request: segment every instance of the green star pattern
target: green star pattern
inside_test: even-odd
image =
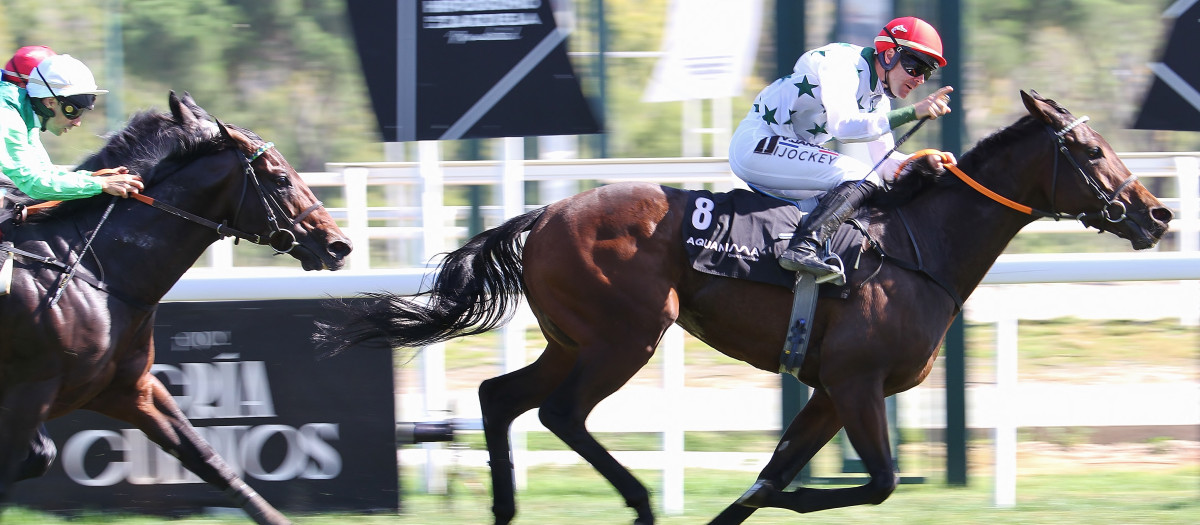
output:
[[[822,135],[827,133],[823,123],[814,123],[814,127],[810,129],[805,130],[806,132],[811,133],[814,137]]]
[[[806,94],[811,97],[815,98],[814,89],[820,85],[808,83],[807,76],[804,76],[801,82],[793,84],[800,90],[798,96],[802,96]]]
[[[768,107],[765,112],[763,116],[763,120],[769,124],[778,124],[775,118],[776,113],[778,108],[772,109]]]

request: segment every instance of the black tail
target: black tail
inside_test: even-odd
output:
[[[341,324],[319,321],[313,338],[326,357],[336,355],[351,346],[362,344],[395,348],[413,348],[489,331],[506,322],[524,289],[521,264],[522,236],[544,213],[546,208],[540,208],[510,220],[469,240],[464,246],[446,255],[430,288],[411,297],[406,297],[384,292],[364,294],[352,302],[334,301],[329,305],[349,317]]]

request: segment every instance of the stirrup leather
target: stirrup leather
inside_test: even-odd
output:
[[[0,262],[0,297],[10,293],[13,270],[13,262],[14,258],[13,254],[9,251],[0,247],[0,258],[3,258],[3,262]],[[8,242],[4,244],[11,246]]]

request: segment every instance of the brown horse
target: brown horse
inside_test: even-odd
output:
[[[654,523],[648,491],[595,440],[584,424],[594,406],[628,381],[649,360],[665,330],[674,322],[720,352],[768,372],[778,372],[792,300],[790,289],[711,275],[691,270],[682,233],[691,192],[650,184],[634,183],[603,186],[520,216],[477,236],[445,258],[433,286],[414,300],[383,293],[346,308],[352,317],[344,325],[322,324],[316,339],[332,345],[331,354],[365,341],[411,348],[495,328],[524,294],[548,343],[539,358],[527,367],[483,382],[479,393],[492,475],[495,523],[509,523],[516,513],[508,431],[515,417],[538,406],[541,422],[600,472],[636,512],[636,524]],[[1151,248],[1165,232],[1172,213],[1139,184],[1100,135],[1054,102],[1022,92],[1029,115],[987,139],[962,156],[960,166],[977,184],[1035,209],[1014,210],[920,161],[888,196],[908,193],[908,199],[871,209],[869,233],[883,248],[863,254],[859,269],[848,276],[850,296],[819,301],[810,349],[797,376],[815,392],[787,430],[756,484],[713,523],[741,523],[758,507],[778,507],[804,512],[884,501],[898,485],[888,442],[885,397],[915,387],[928,375],[948,326],[1010,240],[1037,215],[1066,216],[1129,240],[1135,249]],[[784,490],[802,467],[843,427],[871,476],[865,485],[849,488]]]
[[[141,112],[79,168],[89,170],[124,164],[142,176],[147,188],[140,200],[101,196],[67,202],[24,223],[6,237],[16,245],[11,294],[0,298],[0,467],[0,500],[14,481],[44,474],[56,452],[40,424],[77,409],[89,409],[134,425],[203,480],[223,491],[258,523],[285,524],[289,521],[249,487],[196,432],[165,387],[149,372],[154,359],[152,331],[157,303],[215,240],[231,234],[295,256],[307,270],[339,269],[352,246],[286,159],[251,131],[208,121],[208,114],[186,95],[181,99],[170,93],[170,113]]]

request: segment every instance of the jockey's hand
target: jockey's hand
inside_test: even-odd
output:
[[[951,112],[949,105],[950,98],[949,93],[953,91],[953,87],[949,86],[944,86],[929,96],[915,103],[914,107],[917,118],[929,118],[933,120]]]
[[[944,170],[946,165],[953,165],[957,164],[957,160],[953,153],[949,152],[942,152],[939,154],[926,155],[926,158],[935,171],[940,171]]]
[[[117,168],[105,168],[92,173],[93,176],[102,178],[103,192],[124,198],[131,194],[138,193],[144,188],[140,176],[130,173],[126,167],[122,166]]]

